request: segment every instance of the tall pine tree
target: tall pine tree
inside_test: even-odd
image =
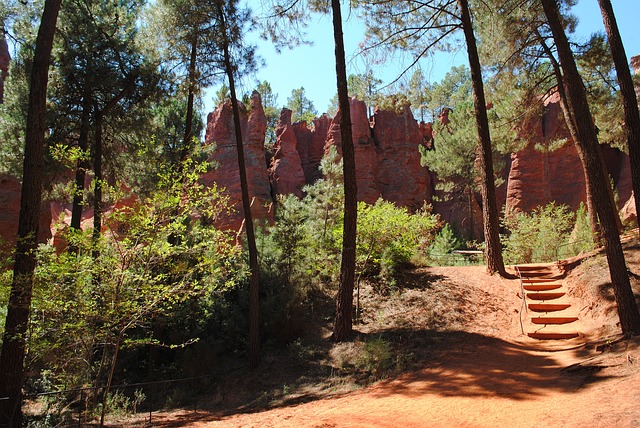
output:
[[[21,198],[21,203],[13,278],[0,357],[0,397],[7,398],[0,401],[0,425],[12,428],[22,427],[22,389],[24,377],[24,363],[26,347],[26,334],[30,316],[34,272],[36,264],[36,238],[38,234],[43,181],[44,141],[46,126],[46,97],[48,81],[48,73],[54,36],[61,0],[46,0],[37,37],[31,74]]]

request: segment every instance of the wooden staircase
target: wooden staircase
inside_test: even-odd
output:
[[[580,337],[574,323],[579,320],[566,297],[566,289],[563,282],[563,275],[557,268],[556,264],[529,264],[527,265],[516,265],[515,268],[520,277],[523,295],[523,308],[526,303],[526,319],[521,319],[523,329],[529,337],[541,340],[559,340]]]

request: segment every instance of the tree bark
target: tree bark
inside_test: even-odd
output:
[[[0,426],[16,428],[22,426],[21,393],[24,376],[24,364],[26,345],[26,336],[30,315],[33,285],[33,275],[36,264],[36,250],[42,193],[46,122],[46,94],[48,82],[48,73],[55,30],[61,0],[46,0],[37,37],[34,57],[30,80],[30,87],[26,129],[21,202],[12,286],[10,293],[0,360],[0,404]]]
[[[249,253],[249,262],[251,274],[250,278],[249,327],[249,367],[254,370],[260,363],[259,301],[259,273],[258,254],[252,217],[250,200],[246,170],[239,110],[235,87],[234,70],[229,49],[229,35],[222,6],[218,4],[219,19],[222,25],[222,43],[223,47],[225,72],[229,81],[229,87],[231,99],[235,132],[238,161],[244,216],[244,224],[247,237],[247,242]]]
[[[576,144],[579,149],[578,153],[586,167],[592,183],[591,187],[603,235],[611,279],[623,333],[629,335],[640,335],[640,316],[630,284],[615,217],[615,208],[611,202],[607,188],[609,183],[602,166],[601,158],[598,151],[598,140],[587,100],[586,91],[580,76],[567,38],[563,28],[559,11],[555,0],[542,0],[542,5],[555,41],[563,73],[563,84],[567,99],[567,103],[575,122]]]
[[[135,76],[129,76],[124,86],[119,93],[106,103],[101,110],[95,105],[94,134],[94,152],[93,156],[94,168],[94,213],[93,240],[94,244],[93,257],[96,260],[99,256],[99,252],[97,248],[97,243],[101,235],[102,217],[103,211],[102,202],[103,186],[104,182],[102,170],[103,148],[103,123],[104,119],[117,104],[135,89],[135,83],[137,79]]]
[[[337,297],[333,334],[334,341],[346,341],[352,334],[352,317],[353,295],[355,276],[357,217],[357,193],[355,163],[355,159],[347,84],[346,65],[341,13],[339,0],[331,0],[333,19],[333,25],[335,49],[337,87],[340,117],[340,126],[343,162],[344,200],[344,213],[343,240],[339,289]]]
[[[632,184],[637,215],[640,215],[640,114],[638,106],[638,102],[625,51],[621,38],[613,9],[610,0],[598,0],[600,7],[613,59],[622,96],[624,112],[626,135],[630,161]],[[637,216],[636,221],[638,225],[639,220]]]
[[[81,230],[81,223],[84,195],[84,187],[86,172],[90,166],[86,153],[89,147],[89,137],[91,110],[93,105],[91,93],[91,83],[85,83],[85,87],[83,99],[83,106],[81,118],[80,129],[78,140],[78,148],[80,149],[82,157],[77,161],[77,167],[76,171],[74,195],[73,199],[72,212],[70,227],[77,230]],[[88,76],[92,72],[90,64],[87,72]],[[70,249],[73,249],[71,245]]]
[[[464,32],[470,66],[473,92],[475,115],[478,134],[478,150],[481,169],[481,176],[482,182],[481,189],[486,257],[488,274],[498,273],[502,276],[506,276],[499,233],[499,219],[495,193],[494,173],[489,125],[484,92],[481,68],[468,4],[468,0],[458,0],[458,4],[461,14],[462,27]]]
[[[537,36],[540,40],[541,45],[551,64],[556,78],[558,92],[560,96],[560,106],[568,129],[574,141],[574,144],[577,150],[580,150],[576,138],[576,124],[573,115],[568,106],[567,97],[564,88],[564,80],[562,74],[562,70],[551,50],[540,33],[536,31]],[[585,164],[580,156],[583,173],[585,180],[585,185],[587,209],[594,242],[594,245],[598,246],[602,245],[601,240],[601,233],[594,201],[593,196],[591,180]]]
[[[93,161],[94,165],[94,217],[93,234],[92,234],[94,246],[93,251],[93,258],[97,259],[99,255],[97,244],[101,234],[102,216],[102,199],[103,177],[102,171],[103,125],[104,111],[97,111],[95,117],[94,150],[94,157]]]
[[[187,109],[185,121],[185,131],[183,139],[183,147],[180,156],[180,162],[184,162],[187,158],[188,155],[191,150],[191,140],[193,136],[193,122],[194,110],[195,88],[196,61],[197,59],[197,46],[198,36],[196,34],[192,43],[190,57],[188,81],[188,92]]]

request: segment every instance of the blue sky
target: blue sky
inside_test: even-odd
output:
[[[278,97],[278,104],[284,105],[293,90],[304,86],[308,99],[312,100],[319,113],[326,111],[331,98],[335,95],[336,91],[333,35],[330,16],[314,15],[308,29],[308,39],[313,42],[313,46],[301,46],[291,50],[284,49],[278,54],[269,42],[258,41],[258,53],[266,63],[253,77],[243,79],[240,92],[247,92],[253,89],[257,81],[267,80]],[[627,55],[632,56],[640,54],[640,32],[638,20],[640,16],[640,0],[611,0]],[[364,27],[354,14],[350,15],[348,10],[343,10],[344,18],[345,47],[348,64],[347,74],[357,74],[365,71],[362,60],[358,56],[358,44],[362,41],[364,34]],[[576,36],[584,41],[594,32],[604,30],[597,0],[579,0],[572,12],[579,18]],[[466,64],[466,51],[462,49],[453,53],[438,53],[431,59],[422,63],[423,72],[429,81],[434,82],[440,81],[453,65]],[[375,66],[374,72],[385,84],[391,82],[404,67],[400,58],[392,58],[386,65]],[[214,108],[212,100],[215,87],[205,94],[205,115]]]

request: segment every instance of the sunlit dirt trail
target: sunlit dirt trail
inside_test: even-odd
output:
[[[458,268],[440,268],[437,272],[446,281],[462,281],[475,303],[471,303],[474,313],[484,313],[472,319],[474,327],[454,332],[438,345],[439,352],[433,359],[423,362],[423,369],[340,396],[248,413],[223,414],[212,411],[181,411],[154,415],[153,426],[230,427],[324,427],[591,427],[640,427],[640,340],[616,341],[617,336],[603,337],[601,330],[595,335],[581,335],[580,339],[553,341],[537,341],[522,335],[516,313],[518,282],[485,277],[480,269]],[[587,332],[603,322],[582,311],[580,331]],[[507,310],[484,310],[494,304],[496,295],[514,307]]]

